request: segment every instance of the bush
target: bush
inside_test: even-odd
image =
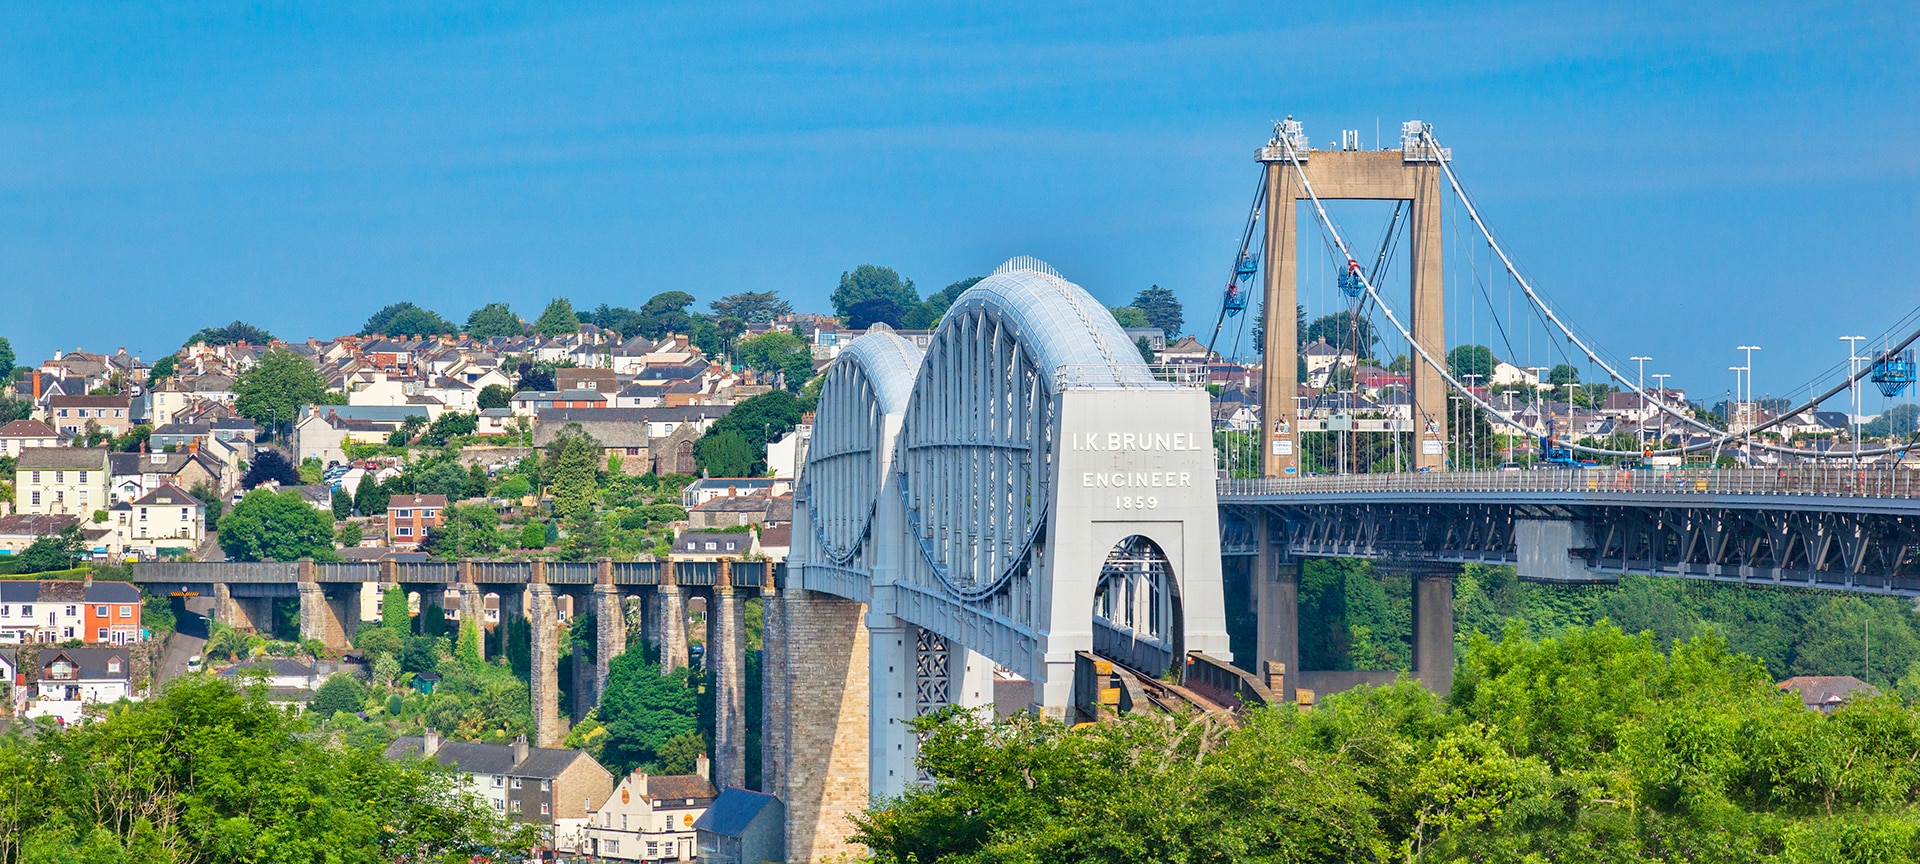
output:
[[[316,691],[307,709],[324,719],[338,712],[354,713],[360,711],[364,704],[366,696],[366,689],[349,674],[336,674],[329,677]]]

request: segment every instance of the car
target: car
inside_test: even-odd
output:
[[[187,659],[186,668],[188,672],[200,672],[204,667],[204,663],[202,655],[196,654]]]
[[[1510,462],[1502,462],[1497,467],[1497,471],[1521,471],[1521,467],[1518,463]]]

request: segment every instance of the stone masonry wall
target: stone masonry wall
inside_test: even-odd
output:
[[[782,798],[787,804],[789,860],[808,862],[854,857],[865,850],[847,842],[854,829],[848,817],[867,806],[869,791],[869,652],[864,605],[835,596],[795,590],[784,597],[785,688],[774,685],[769,690],[785,689],[784,746],[786,761]],[[782,719],[770,713],[768,726]]]

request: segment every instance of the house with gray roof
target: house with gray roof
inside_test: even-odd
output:
[[[720,794],[694,824],[698,847],[698,860],[704,864],[755,864],[759,862],[787,860],[784,842],[785,815],[783,803],[774,796],[730,786]]]
[[[514,820],[545,826],[547,843],[553,850],[572,853],[581,851],[591,814],[609,800],[614,786],[612,775],[589,754],[577,750],[531,747],[523,734],[510,744],[442,741],[436,729],[429,728],[424,736],[401,736],[386,748],[385,755],[392,760],[428,759],[464,777],[466,788],[496,811]]]

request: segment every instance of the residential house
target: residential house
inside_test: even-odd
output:
[[[18,554],[40,537],[57,534],[68,526],[78,524],[80,520],[75,515],[40,515],[15,514],[0,517],[0,556]]]
[[[109,455],[110,499],[117,504],[135,501],[167,486],[189,491],[204,486],[224,496],[236,487],[241,476],[236,466],[229,465],[201,448],[200,439],[192,439],[184,449],[172,452],[114,453]],[[229,446],[215,439],[207,439],[209,449],[222,449]]]
[[[763,493],[714,497],[688,510],[689,530],[702,531],[751,526],[762,526],[775,521],[778,514],[784,513],[791,519],[792,495],[774,496]]]
[[[42,652],[40,673],[33,700],[25,713],[26,718],[53,717],[66,726],[77,724],[83,721],[83,706],[90,704],[106,704],[132,697],[130,656],[127,648],[64,648]]]
[[[434,417],[425,405],[374,406],[347,406],[317,405],[302,407],[294,429],[295,462],[317,457],[323,465],[348,461],[344,449],[345,442],[366,443],[384,443],[390,434],[401,427],[409,417],[416,416],[429,423]]]
[[[776,562],[785,561],[790,555],[793,526],[790,522],[777,524],[770,524],[760,531],[757,540],[760,553],[769,559]]]
[[[115,505],[110,511],[110,523],[114,526],[113,551],[152,558],[176,555],[198,549],[205,540],[205,508],[202,502],[172,483],[166,483],[139,498]]]
[[[812,422],[803,422],[777,440],[769,441],[766,448],[768,470],[776,477],[797,478],[800,469],[805,463],[812,432]]]
[[[107,448],[36,447],[25,450],[17,457],[14,487],[16,511],[28,515],[63,514],[90,517],[95,510],[104,509],[110,505]]]
[[[779,496],[791,493],[794,481],[790,478],[701,478],[682,488],[682,505],[690,510],[715,498],[736,495],[763,494]]]
[[[139,588],[129,583],[112,581],[96,581],[89,578],[83,582],[84,595],[82,640],[92,643],[122,645],[146,641],[147,635],[142,625],[143,599]]]
[[[611,394],[593,390],[568,390],[564,391],[521,391],[512,395],[509,406],[515,415],[533,418],[545,409],[560,408],[606,408]]]
[[[697,441],[713,423],[732,410],[731,405],[648,408],[552,408],[538,411],[535,446],[545,446],[571,424],[576,424],[602,444],[609,454],[621,453],[623,471],[632,474],[696,473],[693,452]]]
[[[441,524],[448,501],[445,495],[408,495],[392,497],[388,503],[388,544],[393,547],[414,546],[421,542],[430,528]]]
[[[589,390],[605,394],[613,394],[619,392],[618,376],[613,368],[561,368],[554,371],[555,387],[560,391]]]
[[[689,530],[678,535],[671,544],[673,560],[706,561],[715,561],[725,558],[740,558],[752,555],[764,555],[758,543],[758,535],[752,532],[698,531]]]
[[[19,651],[15,648],[0,648],[0,716],[16,716],[19,712],[18,703],[23,695],[21,691],[24,679],[19,672]]]
[[[304,690],[309,691],[317,689],[325,677],[312,667],[292,659],[278,658],[255,661],[251,663],[234,666],[222,671],[222,675],[230,678],[257,677],[271,690]]]
[[[44,413],[47,420],[58,431],[69,438],[86,433],[93,429],[117,436],[123,434],[133,425],[130,414],[131,406],[130,397],[123,395],[62,395],[48,398]]]
[[[524,734],[506,745],[465,742],[442,742],[436,730],[428,728],[424,736],[401,736],[386,748],[385,755],[394,760],[427,758],[463,774],[469,791],[500,813],[508,814],[514,820],[546,826],[547,844],[556,851],[577,852],[587,845],[585,836],[589,817],[611,797],[613,776],[587,753],[574,750],[530,747]]]
[[[40,421],[31,419],[19,419],[0,426],[0,456],[19,456],[26,448],[43,447],[57,447],[63,443],[63,437],[52,427]]]
[[[1806,708],[1830,714],[1853,699],[1878,695],[1879,691],[1871,685],[1852,676],[1797,676],[1778,682],[1777,686],[1784,691],[1792,691],[1797,694]]]
[[[587,844],[581,851],[612,860],[658,861],[693,860],[697,849],[694,825],[717,795],[711,783],[709,761],[701,755],[694,774],[651,776],[638,769],[620,781],[605,804],[595,811],[586,830]]]
[[[784,843],[786,816],[782,802],[775,796],[730,786],[721,793],[694,824],[697,840],[697,856],[701,864],[758,864],[762,862],[787,860]]]

